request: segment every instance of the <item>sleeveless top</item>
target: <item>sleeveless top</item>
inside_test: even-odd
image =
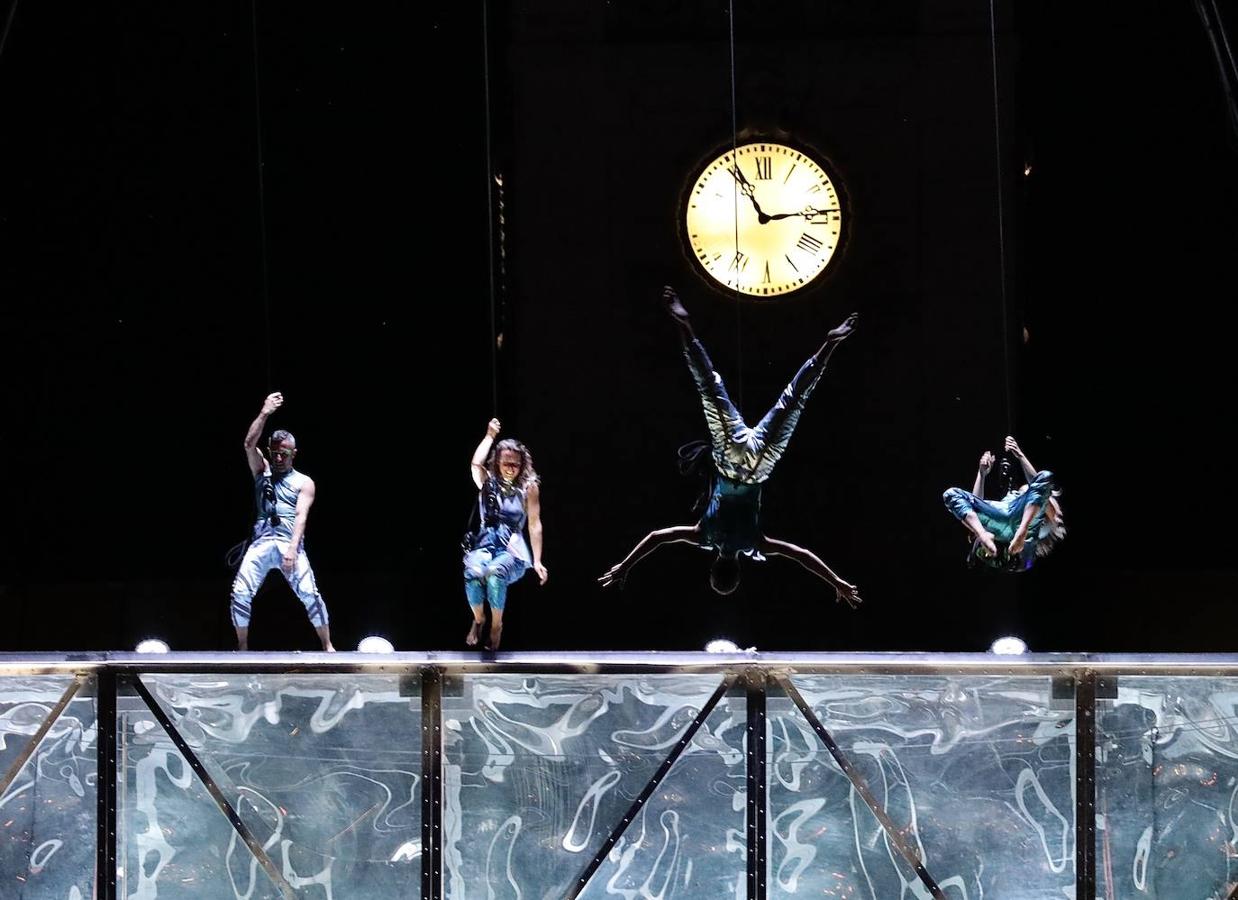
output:
[[[701,545],[728,555],[743,553],[755,559],[764,559],[757,549],[762,535],[759,524],[762,483],[745,483],[719,474],[714,476],[711,494],[705,511],[698,524],[701,536]]]
[[[524,535],[524,530],[527,523],[526,490],[514,486],[507,488],[493,476],[489,476],[479,493],[481,524],[476,549],[486,549],[495,554],[507,549],[527,565],[532,566],[531,553]]]
[[[271,538],[290,541],[295,523],[297,503],[300,492],[309,478],[293,468],[285,474],[260,474],[255,479],[255,499],[257,516],[252,539]],[[278,524],[273,524],[271,520],[272,511],[279,518]]]

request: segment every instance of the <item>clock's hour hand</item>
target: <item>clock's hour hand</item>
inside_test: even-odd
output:
[[[806,207],[803,211],[791,213],[781,213],[769,215],[763,215],[762,222],[800,216],[807,218],[812,218],[832,212],[838,212],[838,208],[824,209],[816,209],[812,207]]]

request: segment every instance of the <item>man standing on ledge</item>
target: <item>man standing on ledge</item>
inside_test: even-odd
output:
[[[315,486],[313,480],[293,468],[297,445],[294,436],[286,430],[273,431],[269,441],[270,462],[265,458],[258,446],[266,421],[283,403],[282,393],[276,392],[267,397],[259,414],[249,427],[244,445],[254,483],[258,516],[251,541],[237,571],[231,594],[231,618],[236,631],[239,651],[248,650],[248,632],[254,595],[270,571],[278,567],[303,605],[325,651],[335,651],[330,638],[327,609],[316,585],[314,574],[303,546],[303,539],[309,510],[314,500]]]

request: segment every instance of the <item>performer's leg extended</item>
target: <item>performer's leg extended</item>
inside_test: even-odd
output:
[[[829,332],[821,348],[805,362],[755,429],[749,441],[760,456],[755,469],[758,482],[768,478],[778,460],[784,453],[810,395],[818,383],[835,348],[854,331],[857,314],[853,313],[841,324]]]
[[[302,547],[298,552],[294,570],[291,575],[281,568],[281,572],[303,605],[320,641],[323,650],[334,651],[329,632],[329,618],[326,606],[318,590],[315,577],[307,555]]]
[[[464,561],[464,583],[466,598],[473,616],[473,621],[466,637],[466,645],[475,646],[480,639],[480,635],[485,623],[485,588],[486,568],[493,557],[489,549],[477,549],[466,555]]]
[[[278,544],[273,540],[262,540],[249,545],[238,569],[232,587],[230,603],[230,616],[236,632],[239,650],[244,651],[248,649],[248,630],[251,618],[253,598],[269,571],[279,565],[281,554]]]
[[[663,298],[667,305],[668,311],[677,325],[689,369],[701,399],[715,455],[723,454],[734,435],[747,433],[747,427],[740,413],[729,397],[722,379],[716,370],[703,345],[696,337],[691,327],[688,315],[673,290],[664,288]]]
[[[493,558],[487,567],[485,580],[487,601],[491,610],[491,623],[489,645],[490,649],[498,649],[501,638],[505,605],[508,585],[522,577],[528,567],[522,560],[508,552],[502,552]]]

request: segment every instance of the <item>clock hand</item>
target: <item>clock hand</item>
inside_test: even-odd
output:
[[[738,184],[741,190],[750,200],[754,208],[758,215],[759,221],[763,224],[768,218],[762,211],[754,195],[755,189],[753,185],[748,181],[736,163],[728,169]]]
[[[829,212],[838,212],[838,208],[824,209],[817,209],[810,207],[806,207],[803,211],[792,213],[781,213],[769,215],[763,215],[762,222],[771,220],[775,220],[799,216],[807,218],[812,218],[819,215],[823,215]]]

